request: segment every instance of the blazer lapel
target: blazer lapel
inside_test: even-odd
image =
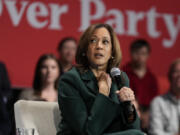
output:
[[[117,93],[116,95],[116,90],[117,92],[118,88],[115,82],[113,80],[112,83],[110,93],[110,98],[117,103],[119,103],[119,99]]]
[[[99,93],[98,92],[98,88],[97,81],[92,71],[90,70],[87,71],[83,73],[81,73],[81,77],[88,89],[95,94]]]
[[[98,88],[97,81],[92,71],[90,70],[87,71],[83,73],[81,73],[81,78],[84,82],[86,86],[89,90],[95,94],[99,93],[98,92]],[[118,97],[116,93],[116,90],[118,90],[116,83],[113,81],[112,82],[110,93],[110,98],[117,103],[119,103],[119,101]]]

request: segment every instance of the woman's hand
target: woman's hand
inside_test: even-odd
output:
[[[130,88],[126,87],[123,87],[119,90],[115,92],[118,94],[119,100],[123,102],[126,101],[134,101],[135,100],[135,96],[134,93]]]
[[[101,72],[98,78],[98,82],[99,90],[100,93],[106,96],[109,96],[111,85],[112,81],[110,76],[108,76],[110,75],[104,72]]]

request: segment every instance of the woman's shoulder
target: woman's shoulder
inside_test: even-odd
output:
[[[76,67],[72,67],[72,69],[64,73],[61,78],[63,78],[71,76],[79,76],[78,69]]]
[[[72,69],[62,75],[60,79],[60,82],[66,80],[71,80],[76,81],[80,79],[80,74],[77,68],[75,67],[72,68]]]
[[[128,77],[126,72],[123,70],[121,72],[123,76]]]
[[[127,72],[121,71],[121,76],[122,80],[125,85],[125,86],[129,87],[129,79],[127,74],[125,73]]]
[[[62,96],[67,95],[65,96],[70,95],[71,95],[77,92],[81,89],[83,81],[82,80],[79,72],[77,68],[75,67],[72,68],[72,69],[62,75],[59,82],[59,86],[58,91],[59,91],[58,93]]]

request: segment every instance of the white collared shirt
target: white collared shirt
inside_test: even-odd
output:
[[[152,102],[151,104],[150,115],[150,124],[149,133],[152,135],[175,135],[179,132],[180,120],[180,100],[176,99],[171,92],[168,92],[167,94],[160,96],[156,97]]]

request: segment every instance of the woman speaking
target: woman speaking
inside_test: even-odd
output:
[[[133,91],[129,88],[129,83],[127,75],[123,71],[120,76],[123,78],[124,86],[118,89],[117,85],[114,81],[109,74],[111,69],[114,67],[119,67],[121,59],[121,52],[119,43],[117,38],[113,30],[109,25],[105,24],[96,24],[90,26],[83,34],[80,39],[78,47],[76,56],[76,60],[77,66],[73,68],[68,72],[63,75],[59,83],[58,99],[60,110],[61,110],[62,120],[59,126],[60,130],[57,135],[144,135],[140,130],[139,119],[132,103],[135,99]],[[133,113],[127,113],[126,101],[130,101],[133,108]]]

